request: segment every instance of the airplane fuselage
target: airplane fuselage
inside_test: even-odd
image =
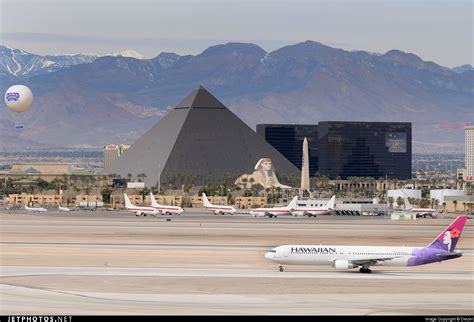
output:
[[[183,209],[179,207],[165,206],[153,206],[151,207],[158,211],[162,214],[181,214],[183,211]]]
[[[236,209],[232,207],[218,206],[205,206],[205,208],[214,212],[214,214],[226,214],[224,213],[234,214],[236,211]]]
[[[137,216],[144,215],[156,215],[158,212],[154,208],[150,207],[138,207],[132,206],[134,207],[128,207],[127,210],[133,212],[135,212]]]
[[[291,209],[283,208],[257,208],[250,211],[251,216],[252,215],[257,216],[263,216],[276,217],[280,215],[289,215],[291,211]]]
[[[305,216],[303,215],[311,216],[315,216],[325,214],[330,212],[332,210],[325,208],[324,209],[318,208],[304,208],[300,207],[291,211],[291,214],[295,216]]]
[[[47,209],[45,208],[37,208],[29,207],[25,207],[25,210],[33,212],[47,212]]]

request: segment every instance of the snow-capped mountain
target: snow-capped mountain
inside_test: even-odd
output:
[[[323,120],[344,121],[404,121],[413,123],[413,141],[457,146],[464,143],[464,123],[472,118],[472,103],[474,99],[473,71],[469,70],[459,73],[433,62],[425,61],[414,54],[393,49],[379,56],[362,51],[352,52],[330,47],[314,41],[307,41],[268,52],[253,43],[229,43],[209,47],[200,54],[183,56],[172,53],[163,53],[151,59],[136,59],[121,55],[100,57],[89,63],[85,63],[51,72],[45,72],[54,65],[47,62],[59,56],[37,56],[36,64],[26,64],[27,52],[2,48],[7,54],[0,53],[0,60],[12,63],[0,70],[0,90],[4,91],[10,86],[20,81],[32,89],[35,96],[34,106],[24,117],[25,128],[15,137],[11,140],[15,114],[6,109],[0,109],[0,138],[0,149],[10,149],[9,142],[19,148],[45,146],[77,146],[87,144],[100,147],[111,142],[132,143],[198,85],[203,85],[252,127],[257,123],[316,123]],[[18,77],[24,70],[48,64],[39,75]],[[434,151],[444,150],[435,145]]]
[[[58,55],[48,55],[44,56],[32,54],[20,49],[14,49],[6,46],[0,45],[0,73],[14,76],[20,78],[29,77],[45,73],[49,73],[80,64],[90,63],[96,60],[100,56],[93,54]]]
[[[104,55],[107,56],[111,56],[116,57],[120,56],[124,57],[128,57],[143,60],[141,59],[145,59],[145,58],[141,53],[131,50],[124,50],[126,51]]]

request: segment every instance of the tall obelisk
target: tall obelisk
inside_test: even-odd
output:
[[[308,145],[308,142],[306,137],[305,136],[303,143],[302,163],[301,176],[301,190],[303,191],[305,190],[309,192],[310,190],[309,168]]]

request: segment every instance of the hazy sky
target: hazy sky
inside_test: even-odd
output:
[[[468,63],[473,65],[473,1],[406,1],[402,0],[392,1],[379,0],[373,1],[346,0],[342,1],[300,0],[273,1],[269,0],[223,0],[217,1],[167,0],[117,0],[1,0],[1,44],[39,54],[77,53],[82,52],[105,54],[129,49],[137,51],[150,58],[163,51],[185,54],[196,54],[211,45],[229,42],[253,42],[268,51],[306,40],[314,40],[330,46],[349,50],[356,49],[383,53],[394,48],[414,53],[426,60],[430,60],[442,65],[452,67]]]

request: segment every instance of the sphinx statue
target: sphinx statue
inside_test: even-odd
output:
[[[255,166],[255,171],[251,174],[245,174],[241,176],[236,179],[235,184],[243,188],[250,189],[252,185],[257,184],[261,184],[265,188],[272,188],[291,189],[290,186],[283,185],[279,183],[278,178],[276,177],[273,165],[271,159],[267,158],[261,158]]]

